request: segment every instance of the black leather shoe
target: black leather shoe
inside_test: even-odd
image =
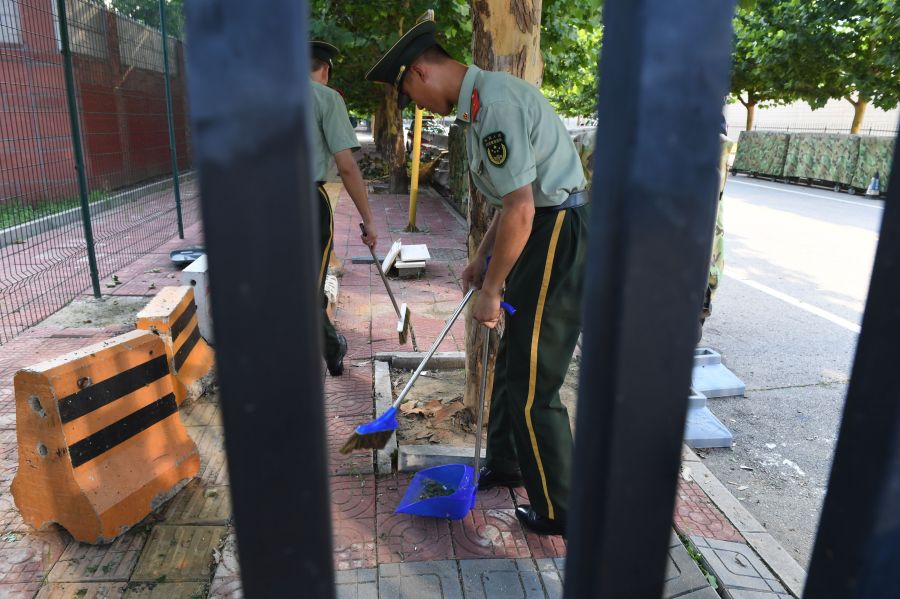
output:
[[[506,473],[493,470],[486,467],[482,467],[479,472],[478,489],[482,491],[501,486],[510,487],[510,488],[522,486],[524,482],[520,471],[516,471],[511,473]]]
[[[516,508],[516,515],[521,523],[529,530],[540,535],[557,535],[566,536],[565,523],[559,520],[552,520],[546,517],[540,515],[532,509],[530,505],[521,505]]]
[[[333,376],[342,376],[344,369],[343,360],[348,350],[346,339],[343,335],[338,335],[339,348],[337,354],[326,361],[327,366],[329,373]]]

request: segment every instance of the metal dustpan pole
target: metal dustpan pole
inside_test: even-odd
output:
[[[477,416],[477,420],[474,463],[474,473],[473,478],[475,491],[477,494],[480,466],[480,458],[482,441],[484,409],[486,390],[488,366],[489,354],[490,351],[491,329],[485,326],[483,335],[484,339],[482,354],[482,369],[479,394],[479,406]]]

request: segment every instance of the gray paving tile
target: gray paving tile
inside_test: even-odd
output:
[[[462,574],[463,586],[466,599],[544,599],[548,597],[541,583],[543,573],[539,573],[534,562],[529,559],[481,559],[477,560],[460,560],[460,570]]]
[[[724,593],[725,599],[793,599],[792,595],[784,593],[779,593],[763,591],[737,590],[731,590],[725,589]]]
[[[378,586],[380,594],[379,599],[463,599],[463,595],[456,562],[451,560],[441,561],[393,564],[386,564],[379,566]]]
[[[336,572],[336,592],[337,599],[378,599],[377,569],[359,569],[340,571]]]
[[[747,544],[711,539],[692,535],[691,540],[700,552],[708,569],[714,574],[729,596],[749,599],[755,595],[747,595],[746,592],[764,593],[759,597],[776,597],[789,594],[772,573]]]
[[[548,598],[555,599],[562,597],[563,581],[563,572],[558,568],[557,561],[563,562],[561,557],[556,560],[548,558],[543,558],[536,561],[543,585]]]
[[[667,599],[689,597],[693,599],[715,599],[719,596],[711,587],[697,565],[690,556],[678,537],[673,534],[670,538],[670,544],[666,571],[663,597]]]

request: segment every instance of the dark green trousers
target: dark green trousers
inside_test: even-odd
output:
[[[504,472],[521,469],[532,508],[543,516],[564,521],[567,516],[573,442],[567,410],[561,402],[559,392],[565,378],[581,328],[583,284],[589,214],[589,205],[572,209],[535,215],[532,233],[520,257],[506,281],[505,300],[518,309],[514,316],[506,318],[506,327],[499,347],[490,409],[486,463],[489,468]]]
[[[333,247],[333,215],[330,200],[323,186],[318,184],[320,233],[320,244],[321,258],[318,283],[322,302],[322,314],[324,334],[324,355],[326,359],[337,354],[339,350],[338,334],[327,313],[328,300],[324,292],[325,279],[328,265]]]

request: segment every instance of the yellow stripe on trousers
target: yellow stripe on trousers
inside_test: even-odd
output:
[[[319,187],[320,198],[328,207],[330,217],[329,220],[330,226],[328,243],[326,245],[321,260],[320,272],[318,280],[319,288],[322,288],[324,281],[324,276],[327,266],[328,253],[333,239],[333,215],[331,209],[331,204],[326,192],[323,188]]]
[[[548,518],[555,519],[555,511],[550,498],[545,474],[536,437],[533,426],[531,413],[534,402],[537,370],[538,350],[543,311],[550,280],[560,230],[566,214],[565,210],[558,213],[550,241],[536,310],[532,337],[528,394],[525,409],[525,418],[534,454],[539,472],[548,509]]]

